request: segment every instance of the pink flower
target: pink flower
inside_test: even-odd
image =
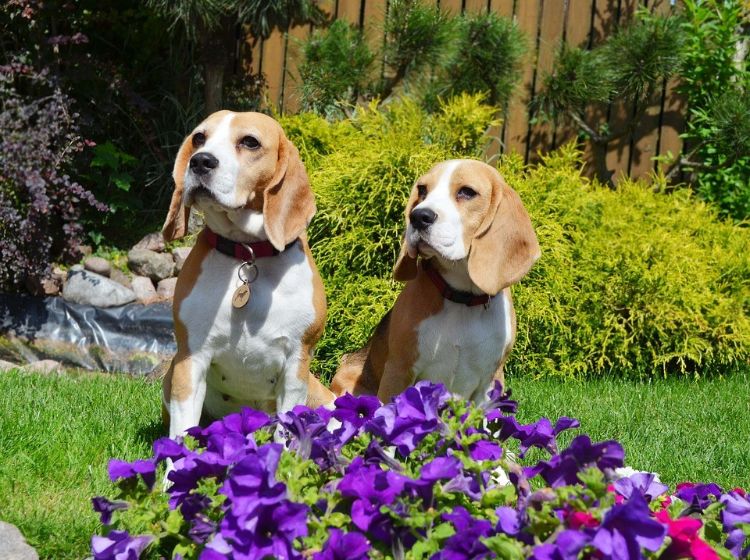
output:
[[[587,512],[578,511],[574,511],[567,516],[567,520],[568,526],[572,529],[580,529],[581,527],[585,527],[589,528],[596,527],[600,524],[599,520]]]
[[[682,558],[687,558],[699,560],[719,560],[718,554],[704,541],[699,537],[698,532],[702,525],[702,521],[693,518],[671,519],[667,511],[663,510],[655,514],[656,519],[668,527],[668,534],[671,539],[670,544],[660,557],[666,560]]]

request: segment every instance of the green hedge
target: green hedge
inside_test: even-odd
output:
[[[542,248],[542,257],[529,275],[514,290],[519,327],[517,344],[507,367],[512,374],[563,376],[698,376],[725,372],[748,363],[750,348],[750,231],[720,221],[709,207],[692,199],[687,191],[656,192],[663,186],[626,182],[613,191],[581,176],[581,154],[570,145],[545,159],[539,166],[526,167],[515,157],[504,158],[499,167],[509,184],[519,192],[533,220]],[[282,124],[303,155],[317,198],[318,212],[310,228],[310,241],[327,289],[329,314],[326,332],[317,349],[316,369],[327,379],[333,374],[341,354],[359,348],[394,300],[401,286],[390,279],[403,230],[403,208],[413,181],[436,162],[453,157],[479,157],[485,142],[483,134],[493,119],[494,109],[481,104],[481,97],[464,95],[446,104],[430,116],[409,100],[393,103],[384,110],[360,109],[351,119],[333,123],[309,114],[282,118]]]

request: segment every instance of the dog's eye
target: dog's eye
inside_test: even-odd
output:
[[[199,147],[204,145],[206,141],[206,137],[204,133],[200,132],[198,132],[193,135],[192,139],[192,143],[194,147]]]
[[[421,184],[417,186],[418,196],[421,200],[422,199],[427,195],[427,186]]]
[[[242,138],[240,142],[241,145],[249,149],[254,150],[260,148],[261,146],[260,142],[253,136],[249,135]]]
[[[464,186],[459,189],[457,193],[457,199],[469,200],[477,196],[477,192],[470,187]]]

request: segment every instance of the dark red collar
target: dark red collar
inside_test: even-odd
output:
[[[253,262],[255,259],[275,256],[281,253],[268,240],[249,243],[239,243],[219,235],[206,226],[204,232],[205,239],[211,247],[224,254],[244,262]],[[285,249],[294,244],[296,240],[289,245]]]
[[[422,268],[443,297],[450,301],[468,306],[487,305],[491,300],[491,296],[487,294],[476,295],[471,293],[452,289],[438,271],[433,268],[429,262],[422,260]]]

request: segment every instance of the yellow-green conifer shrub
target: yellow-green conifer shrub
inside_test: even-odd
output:
[[[670,193],[654,192],[663,186],[657,178],[655,186],[624,180],[615,191],[581,177],[581,154],[571,145],[545,158],[539,166],[524,169],[516,158],[507,159],[500,167],[506,179],[519,193],[531,214],[542,248],[542,259],[514,291],[519,326],[518,337],[508,370],[533,375],[592,376],[609,375],[646,377],[652,375],[702,376],[725,372],[749,362],[750,349],[750,230],[719,221],[711,208],[691,197],[686,189]]]
[[[518,158],[508,157],[500,164],[504,177],[520,194],[530,214],[541,243],[542,257],[529,275],[513,290],[518,316],[518,338],[507,368],[511,375],[597,376],[706,375],[721,373],[749,362],[750,352],[750,231],[719,221],[712,210],[683,191],[664,194],[642,183],[626,182],[613,191],[581,177],[581,154],[568,146],[544,159],[539,166],[525,168]],[[283,118],[282,125],[305,159],[319,209],[309,230],[312,249],[326,285],[329,308],[325,335],[318,346],[316,368],[327,380],[334,372],[341,354],[362,347],[401,289],[390,277],[404,229],[404,206],[414,180],[438,161],[458,157],[479,157],[484,143],[482,135],[492,121],[495,110],[482,104],[478,96],[461,96],[430,116],[409,100],[395,102],[382,111],[371,107],[358,110],[352,119],[331,123],[309,114]]]

